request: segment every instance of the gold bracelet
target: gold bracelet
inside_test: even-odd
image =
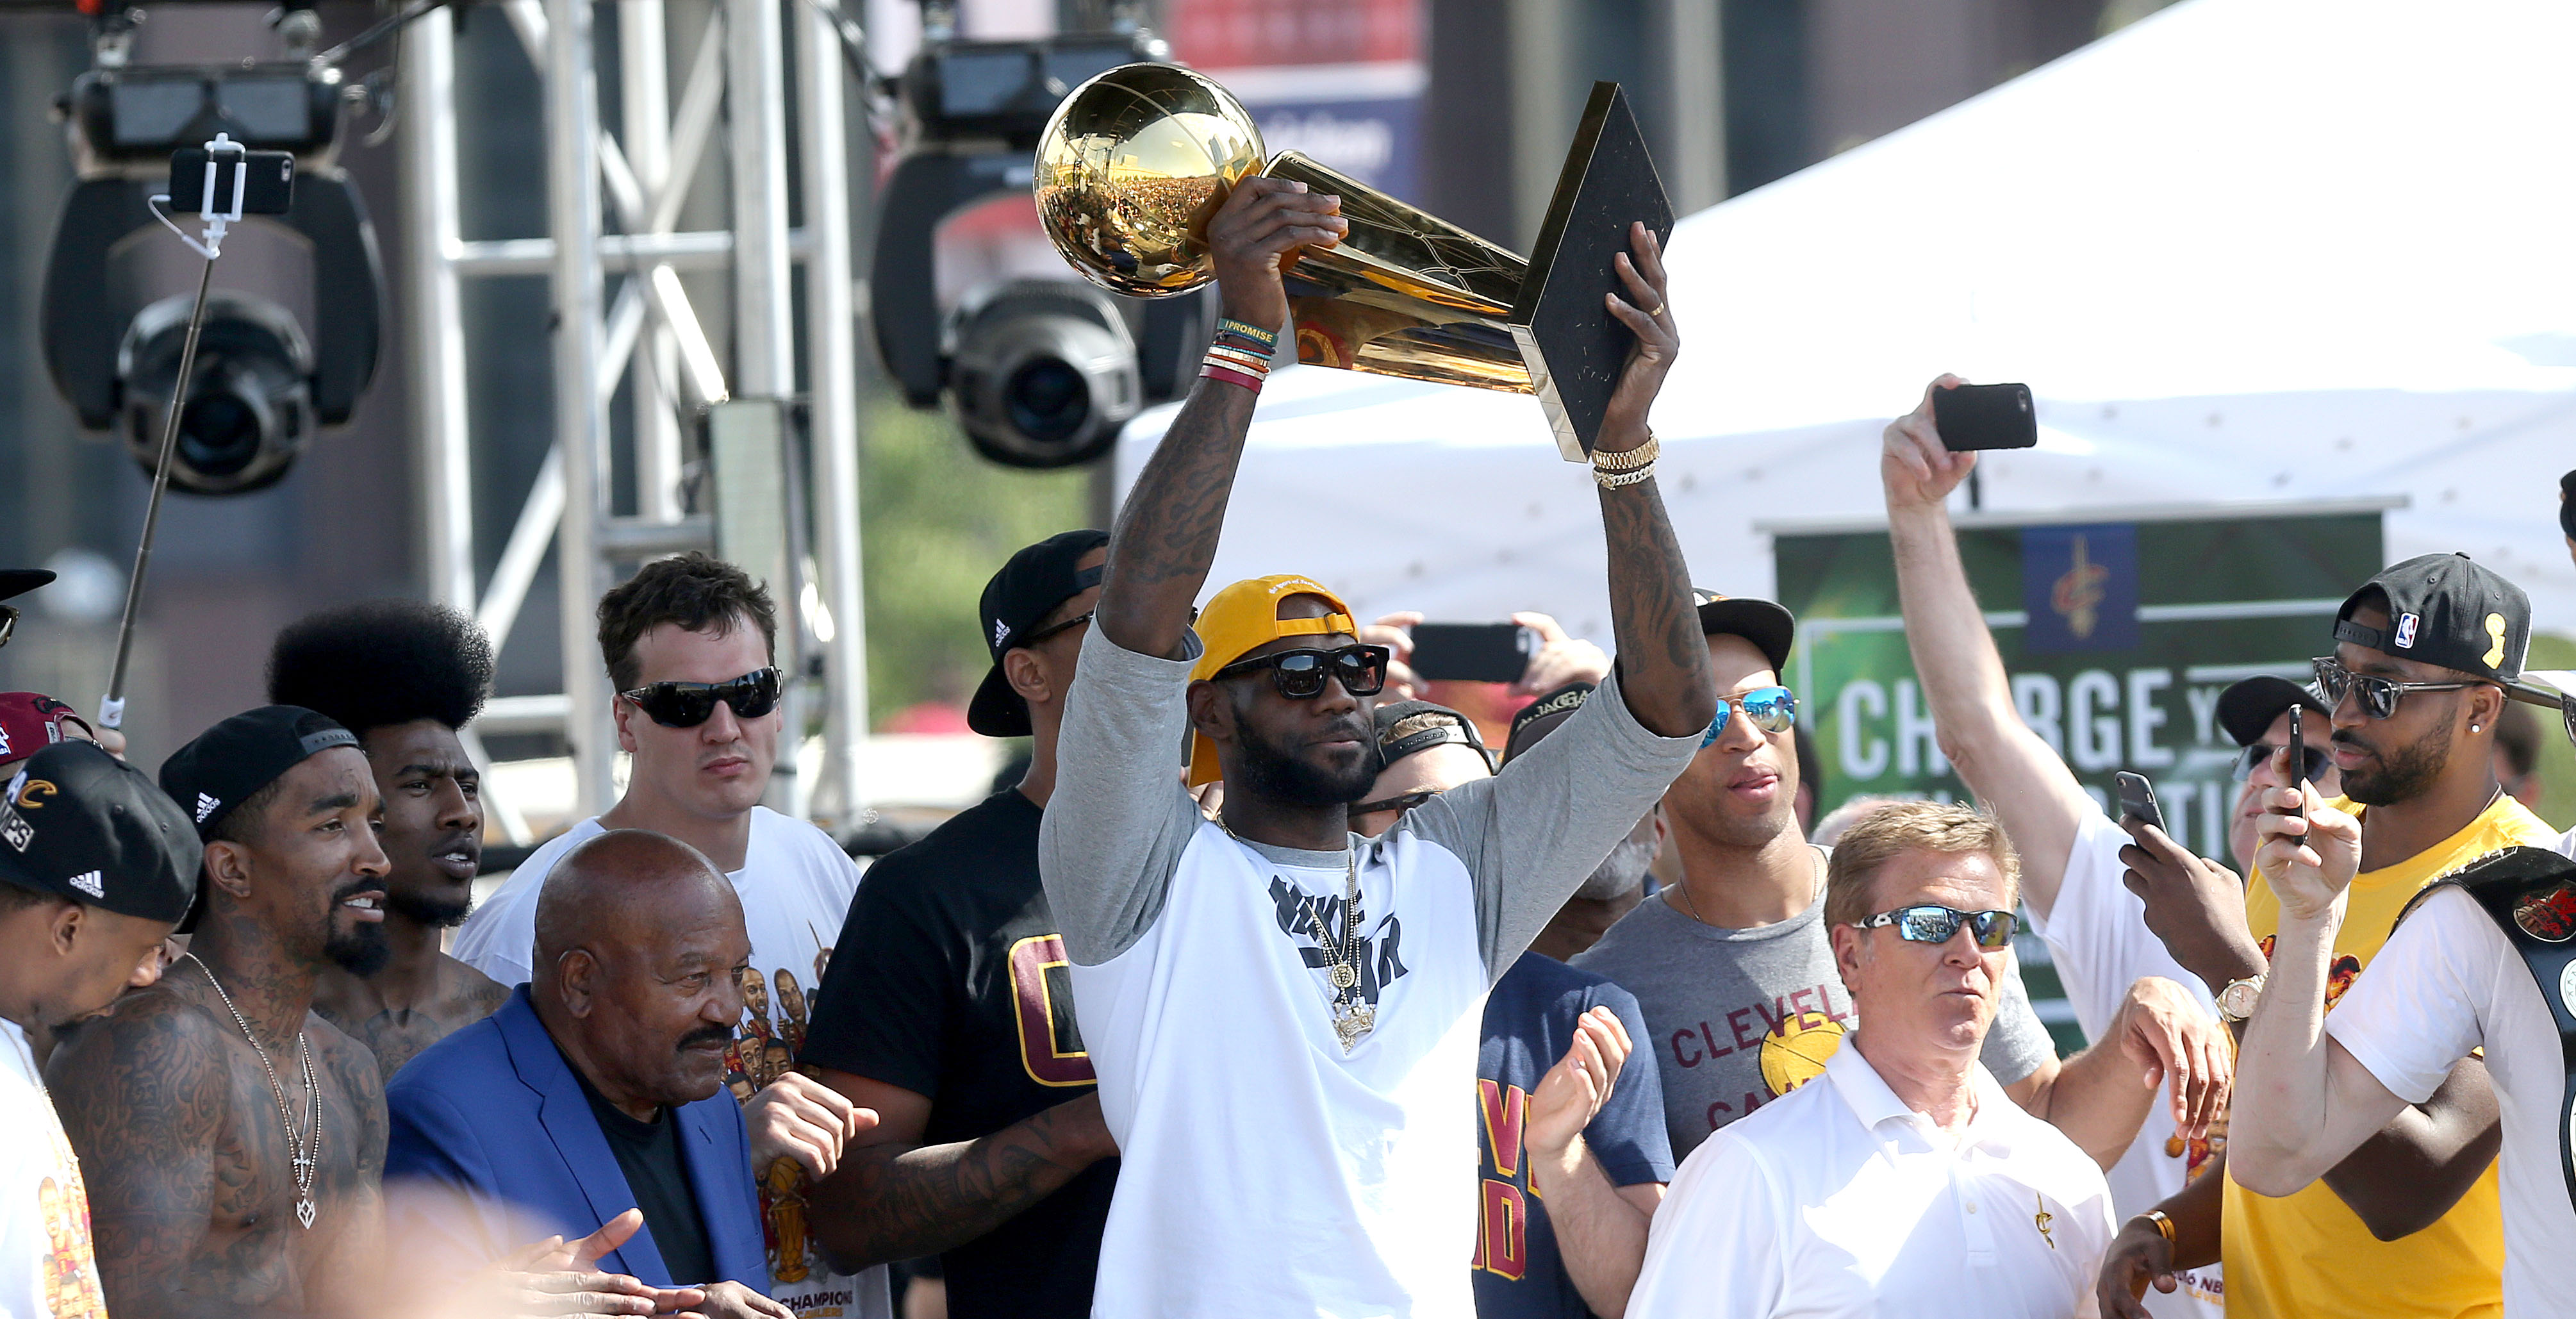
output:
[[[1649,427],[1647,442],[1628,450],[1618,451],[1596,451],[1591,455],[1592,464],[1597,471],[1617,473],[1637,469],[1652,463],[1659,455],[1659,442]]]
[[[1615,489],[1640,483],[1653,476],[1653,467],[1651,463],[1629,471],[1616,473],[1596,469],[1594,473],[1595,483],[1604,489]]]
[[[2171,1219],[2160,1210],[2152,1209],[2136,1216],[2152,1223],[2170,1246],[2176,1239],[2176,1229]]]

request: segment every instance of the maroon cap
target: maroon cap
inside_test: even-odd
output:
[[[25,759],[48,746],[55,745],[75,736],[65,725],[77,726],[83,739],[96,742],[95,729],[69,705],[50,696],[29,692],[0,693],[0,763]]]

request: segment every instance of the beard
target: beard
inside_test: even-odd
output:
[[[1240,788],[1246,794],[1287,805],[1313,807],[1344,805],[1363,800],[1375,782],[1377,768],[1371,755],[1357,756],[1351,768],[1339,770],[1315,765],[1263,739],[1245,723],[1238,721],[1238,765],[1242,778]],[[1367,745],[1370,731],[1364,724],[1355,726],[1363,747]]]
[[[2371,806],[2385,806],[2414,799],[2429,791],[2447,763],[2453,742],[2450,722],[2444,721],[2415,742],[2392,751],[2364,743],[2338,729],[2333,738],[2336,743],[2373,752],[2374,764],[2345,770],[2341,779],[2345,796],[2356,802]]]
[[[1641,839],[1632,835],[1618,843],[1586,879],[1574,896],[1593,901],[1608,901],[1639,890],[1658,850],[1652,837]]]
[[[323,958],[360,979],[367,979],[382,969],[390,957],[390,946],[379,921],[361,921],[344,931],[337,925],[335,915],[326,913],[324,923]],[[349,898],[381,886],[362,880],[334,894],[330,911],[335,914]]]
[[[388,911],[422,926],[437,929],[456,928],[464,922],[472,910],[472,896],[469,888],[452,897],[440,894],[388,890],[385,902]]]

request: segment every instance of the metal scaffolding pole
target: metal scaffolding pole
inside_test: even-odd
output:
[[[606,437],[599,381],[604,296],[598,249],[602,210],[599,188],[599,114],[594,71],[591,0],[546,0],[545,89],[549,229],[555,245],[552,266],[554,431],[562,459],[565,499],[558,532],[562,665],[575,776],[574,815],[596,815],[610,804],[615,743],[606,681],[595,652],[590,607],[603,589],[597,532],[604,512]]]
[[[857,354],[849,171],[844,94],[846,73],[837,26],[815,6],[798,6],[799,116],[805,231],[814,237],[806,262],[806,322],[812,487],[811,504],[820,572],[817,592],[830,633],[822,637],[825,665],[825,761],[822,778],[841,823],[858,823],[860,754],[868,729],[867,674],[861,569]]]
[[[422,551],[431,600],[469,612],[475,608],[471,468],[466,421],[464,357],[459,286],[450,254],[461,245],[455,204],[458,188],[452,19],[434,13],[404,30],[402,60],[407,113],[400,144],[404,244],[412,281],[406,297],[411,367],[408,394],[419,458],[418,475],[423,504]]]
[[[659,200],[671,181],[671,132],[664,0],[618,0],[620,139],[627,159],[646,198]],[[676,390],[677,348],[668,329],[648,320],[634,358],[643,368],[631,388],[637,516],[656,522],[680,517],[681,431],[669,397]]]

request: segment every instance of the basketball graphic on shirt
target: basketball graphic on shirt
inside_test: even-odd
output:
[[[1777,1099],[1820,1075],[1842,1043],[1846,1032],[1842,1024],[1823,1012],[1808,1011],[1789,1015],[1762,1039],[1759,1052],[1759,1070],[1771,1097]]]

